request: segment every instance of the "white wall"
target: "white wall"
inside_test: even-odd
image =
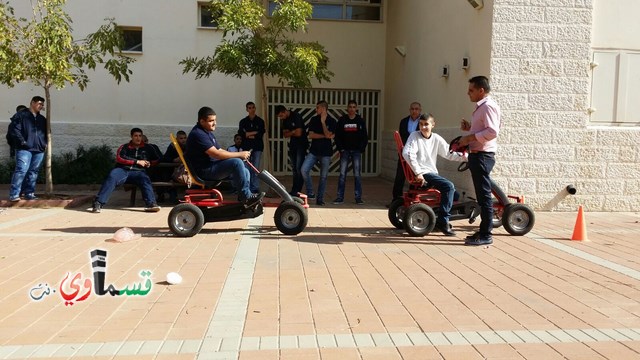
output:
[[[640,2],[636,0],[593,0],[593,10],[592,45],[594,48],[611,49],[627,49],[640,50],[640,22],[637,17],[640,13]]]
[[[485,1],[485,7],[478,11],[465,1],[416,0],[412,1],[389,1],[387,31],[385,92],[386,96],[384,135],[387,146],[383,154],[383,175],[389,178],[394,178],[397,158],[392,137],[393,131],[397,130],[400,119],[408,115],[410,102],[417,101],[422,104],[423,112],[433,113],[436,119],[436,131],[448,141],[460,134],[459,125],[461,117],[469,117],[473,108],[466,94],[469,78],[476,75],[489,75],[490,60],[492,7],[490,1]],[[437,164],[444,175],[450,178],[461,188],[471,187],[467,177],[454,171],[457,165],[443,160]],[[393,48],[397,46],[404,46],[406,50],[406,57],[401,57]],[[470,67],[466,70],[462,69],[462,57],[470,57]],[[447,79],[441,76],[443,65],[448,65],[450,75]]]
[[[223,145],[229,144],[240,119],[246,115],[244,104],[251,99],[259,105],[259,85],[255,78],[247,77],[241,79],[217,75],[197,81],[192,73],[184,75],[178,62],[188,56],[204,56],[212,54],[222,35],[221,31],[197,28],[198,19],[197,2],[193,0],[140,0],[132,3],[124,0],[112,1],[84,0],[68,2],[67,10],[74,21],[74,33],[77,39],[95,31],[106,17],[113,17],[121,26],[138,26],[143,28],[143,55],[132,54],[138,61],[131,66],[133,72],[130,83],[123,82],[119,85],[103,70],[88,73],[91,81],[83,93],[76,86],[53,92],[52,100],[54,144],[54,153],[73,150],[78,142],[87,145],[107,143],[115,147],[128,139],[130,126],[140,126],[151,139],[162,147],[168,143],[167,133],[182,129],[187,131],[195,124],[198,107],[211,105],[218,114],[218,138]],[[336,74],[330,82],[314,83],[314,87],[325,88],[382,90],[384,86],[385,24],[380,22],[363,22],[321,21],[310,21],[308,34],[300,35],[302,39],[319,41],[327,48],[330,59],[330,69]],[[18,104],[28,103],[30,97],[44,92],[28,85],[20,85],[13,89],[0,87],[0,96],[3,100],[0,123],[11,116]],[[28,2],[19,2],[13,6],[21,15],[28,16]],[[279,86],[276,80],[270,79],[268,86]],[[8,151],[0,150],[3,157]]]
[[[133,73],[129,83],[123,82],[119,85],[103,70],[88,73],[91,81],[83,93],[75,86],[52,92],[52,115],[54,138],[54,152],[74,150],[77,143],[90,144],[106,143],[116,146],[128,140],[130,127],[138,126],[148,133],[151,139],[161,145],[169,144],[168,133],[182,129],[187,131],[196,123],[198,109],[202,106],[212,106],[218,114],[218,123],[221,128],[232,127],[222,140],[232,136],[239,120],[246,115],[244,104],[255,97],[255,81],[251,78],[239,79],[215,75],[207,79],[196,80],[193,74],[183,75],[179,61],[188,56],[204,56],[212,53],[216,43],[221,37],[221,32],[207,29],[198,29],[197,2],[184,0],[177,7],[175,0],[141,0],[137,2],[84,0],[67,3],[67,10],[73,20],[74,36],[78,39],[96,30],[104,21],[105,17],[113,17],[121,26],[139,26],[143,28],[143,53],[131,55],[138,60],[131,67]],[[2,120],[8,119],[14,111],[17,104],[27,103],[33,94],[43,95],[43,90],[25,84],[12,89],[0,86],[0,96],[3,100]],[[21,15],[28,16],[28,2],[11,3]],[[75,134],[56,133],[63,130]]]

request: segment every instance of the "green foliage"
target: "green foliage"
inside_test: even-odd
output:
[[[98,146],[93,146],[87,149],[80,145],[76,149],[76,154],[69,152],[54,156],[52,160],[53,175],[53,182],[56,184],[98,184],[102,183],[113,167],[115,155],[110,147],[106,145]]]
[[[183,67],[183,73],[195,72],[197,78],[209,77],[214,71],[240,78],[244,76],[268,76],[277,78],[280,83],[299,88],[311,87],[311,80],[315,79],[321,82],[330,80],[333,74],[328,68],[329,59],[323,46],[317,42],[296,41],[290,37],[296,32],[306,32],[307,19],[311,16],[312,6],[304,0],[275,0],[276,6],[270,19],[266,17],[266,10],[261,0],[212,0],[210,6],[213,14],[218,14],[217,21],[219,28],[223,30],[223,41],[217,46],[213,55],[202,58],[188,57],[180,62]]]
[[[53,156],[52,160],[53,176],[53,184],[101,184],[114,166],[115,155],[110,147],[106,145],[98,146],[92,146],[86,149],[82,145],[78,145],[75,153],[69,152]],[[4,162],[0,162],[0,183],[7,184],[11,183],[11,177],[12,173],[15,168],[15,160],[11,159]],[[43,168],[41,168],[37,183],[44,183],[45,179]]]
[[[12,157],[12,159],[5,161],[0,162],[0,183],[5,184],[9,184],[11,181],[11,176],[13,171],[15,167],[15,161]]]
[[[0,83],[12,88],[17,84],[28,81],[44,89],[46,102],[47,140],[51,139],[52,104],[50,93],[52,85],[60,90],[68,85],[77,84],[81,91],[85,89],[89,81],[85,68],[93,70],[100,64],[120,83],[123,79],[129,82],[129,76],[132,72],[128,66],[135,60],[122,54],[121,50],[124,43],[122,34],[113,19],[104,19],[108,22],[100,27],[97,31],[80,40],[74,39],[71,26],[72,20],[63,10],[66,0],[30,0],[34,15],[29,19],[15,17],[14,9],[10,6],[7,0],[0,0]],[[47,193],[51,193],[53,182],[51,160],[51,140],[46,150],[44,164]]]
[[[30,81],[36,85],[44,88],[55,87],[62,90],[67,84],[78,84],[81,90],[85,89],[89,80],[84,67],[93,70],[101,63],[119,83],[122,79],[128,81],[131,71],[127,66],[135,60],[122,54],[120,50],[123,44],[122,35],[113,19],[106,19],[107,24],[100,26],[98,30],[81,40],[74,40],[72,32],[72,20],[62,9],[67,0],[41,0],[33,1],[33,16],[29,19],[15,17],[14,10],[6,1],[0,0],[0,82],[10,87],[24,81]]]

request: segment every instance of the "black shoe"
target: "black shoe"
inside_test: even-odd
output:
[[[254,193],[244,200],[244,203],[245,207],[249,208],[254,206],[258,204],[263,199],[266,194],[265,192],[261,192],[259,193]]]
[[[102,204],[100,202],[96,201],[94,201],[93,204],[92,212],[95,213],[100,213],[101,211]]]
[[[470,246],[474,246],[489,245],[493,243],[492,237],[490,236],[488,237],[479,237],[475,239],[471,240],[467,240],[465,241],[465,245]]]
[[[316,195],[312,193],[313,194],[307,194],[307,198],[310,199],[315,199],[316,197]]]
[[[145,207],[144,210],[146,212],[159,212],[161,210],[160,206],[154,203],[149,206]]]
[[[436,223],[436,224],[435,228],[440,231],[446,236],[455,236],[456,234],[451,228],[449,223]]]
[[[325,202],[320,200],[319,199],[316,203],[316,205],[321,206],[325,206]]]
[[[364,205],[364,201],[361,199],[359,198],[355,200],[356,204],[359,205]]]
[[[480,232],[478,231],[470,235],[465,238],[465,241],[470,241],[478,239],[480,236]]]

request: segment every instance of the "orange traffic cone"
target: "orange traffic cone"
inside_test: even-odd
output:
[[[576,241],[588,241],[587,234],[586,223],[584,217],[583,208],[580,204],[577,217],[573,233],[571,240]]]

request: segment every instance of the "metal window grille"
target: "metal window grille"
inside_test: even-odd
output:
[[[300,114],[307,125],[311,117],[315,116],[315,106],[318,101],[325,100],[329,105],[329,114],[337,120],[346,112],[348,100],[353,99],[358,103],[359,113],[366,122],[369,139],[369,144],[362,156],[362,167],[361,172],[363,176],[379,176],[380,122],[379,102],[380,98],[380,91],[374,90],[348,90],[326,89],[305,89],[279,88],[268,88],[268,132],[272,168],[275,175],[288,175],[292,173],[288,155],[287,141],[282,134],[281,122],[277,118],[275,111],[276,105],[282,105]],[[338,175],[340,163],[339,156],[336,152],[335,145],[329,172],[330,175]],[[350,163],[348,172],[352,171]],[[317,166],[313,169],[317,170]]]

